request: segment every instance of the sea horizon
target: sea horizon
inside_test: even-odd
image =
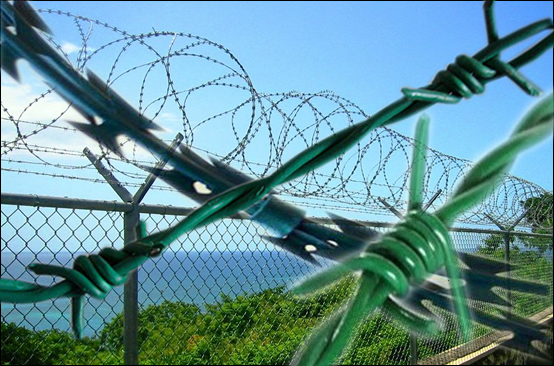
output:
[[[198,251],[194,250],[168,251],[159,257],[148,261],[138,269],[139,286],[138,295],[140,308],[160,304],[164,301],[181,302],[197,305],[201,311],[205,311],[205,305],[217,303],[223,294],[233,297],[246,295],[281,286],[289,286],[301,278],[316,271],[316,267],[280,250],[265,249],[253,251]],[[19,304],[1,303],[2,321],[8,323],[13,322],[19,326],[36,330],[57,329],[70,332],[70,301],[67,297],[30,304]],[[70,266],[78,255],[87,253],[73,253],[66,251],[55,253],[23,251],[16,254],[2,254],[2,278],[11,278],[35,283],[35,276],[25,267],[34,262],[49,263]],[[84,335],[91,337],[99,334],[103,327],[119,313],[123,311],[123,286],[118,286],[112,290],[104,300],[98,300],[87,296],[85,308],[85,324]],[[56,280],[49,276],[37,276],[36,282],[43,285],[52,285]]]

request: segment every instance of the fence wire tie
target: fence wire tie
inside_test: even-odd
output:
[[[0,279],[0,298],[2,302],[27,303],[65,296],[74,298],[72,319],[78,336],[80,332],[84,293],[102,299],[111,288],[124,282],[127,274],[141,265],[152,256],[158,255],[182,234],[247,209],[271,193],[275,187],[300,177],[341,155],[376,127],[392,124],[436,103],[455,103],[474,94],[483,93],[485,84],[505,75],[529,95],[537,95],[540,91],[517,70],[553,47],[553,32],[508,63],[499,59],[502,51],[543,31],[552,29],[552,19],[540,20],[499,39],[496,34],[491,1],[485,1],[485,14],[489,44],[473,56],[460,56],[445,70],[439,72],[430,85],[417,89],[404,88],[402,98],[384,108],[368,119],[321,140],[293,158],[267,177],[241,184],[210,199],[174,227],[140,239],[120,251],[106,247],[99,254],[76,258],[73,269],[33,263],[29,268],[37,274],[61,275],[65,280],[47,287],[5,279]],[[390,293],[402,295],[408,292],[410,282],[422,282],[426,275],[444,266],[454,285],[451,289],[465,340],[470,337],[469,314],[450,237],[447,230],[457,216],[489,194],[494,183],[511,165],[517,154],[550,134],[552,129],[552,96],[548,96],[522,121],[508,141],[483,158],[468,174],[449,202],[433,214],[422,213],[420,200],[422,185],[419,172],[425,165],[424,142],[419,143],[414,150],[408,217],[377,244],[368,246],[364,253],[306,282],[297,291],[311,291],[338,278],[348,272],[362,270],[361,282],[349,308],[343,309],[313,335],[308,343],[307,352],[301,353],[296,362],[303,364],[331,364],[341,352],[357,320],[386,301]],[[151,149],[156,155],[164,154],[168,148],[150,133],[159,127],[139,113],[89,70],[86,78],[79,73],[46,43],[35,29],[51,31],[24,0],[13,3],[2,1],[2,69],[17,79],[16,61],[21,58],[28,60],[61,97],[69,101],[91,124],[71,122],[76,128],[100,141],[114,152],[121,153],[115,140],[118,135],[125,134]],[[432,327],[430,322],[388,302],[388,307],[399,314],[398,318],[416,329],[424,330]],[[416,141],[426,141],[428,120],[422,118],[417,126]],[[403,229],[413,238],[406,242],[400,233]],[[100,125],[96,124],[97,117],[105,122]]]

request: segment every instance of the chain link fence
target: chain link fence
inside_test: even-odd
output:
[[[144,364],[287,364],[302,341],[321,320],[339,307],[353,288],[356,279],[351,276],[315,297],[293,298],[286,290],[295,282],[321,270],[263,241],[261,237],[270,233],[248,220],[226,219],[183,236],[160,257],[148,262],[139,269],[139,363]],[[31,304],[2,304],[2,364],[122,364],[124,359],[123,290],[119,286],[103,301],[88,299],[85,310],[86,318],[85,339],[77,342],[71,334],[69,300],[62,299]],[[108,245],[119,249],[123,244],[123,205],[96,201],[92,209],[59,203],[57,207],[41,207],[39,198],[33,206],[7,204],[3,194],[1,230],[2,236],[1,264],[3,277],[50,285],[57,280],[43,277],[35,279],[25,267],[32,262],[50,263],[69,266],[79,254],[97,252]],[[552,236],[473,229],[455,229],[452,234],[457,251],[476,253],[501,260],[505,258],[504,246],[506,237],[510,245],[509,257],[514,269],[509,273],[512,277],[548,283],[551,289],[548,297],[511,292],[513,314],[529,317],[552,306]],[[414,337],[380,313],[370,316],[360,328],[350,350],[341,360],[341,364],[409,364],[427,359],[459,345],[458,327],[454,315],[441,312],[443,328],[439,336],[432,338]],[[148,232],[153,233],[174,224],[187,210],[157,206],[141,206],[141,219],[146,221]],[[476,324],[473,337],[487,335],[493,330]],[[383,232],[391,225],[382,223],[365,223],[368,227]],[[488,314],[497,311],[490,305],[477,306]],[[323,268],[333,263],[323,263]]]
[[[266,230],[248,220],[225,219],[182,236],[166,253],[138,268],[138,330],[129,335],[129,317],[134,318],[127,305],[128,284],[116,288],[102,301],[87,299],[84,339],[77,342],[70,333],[71,311],[68,298],[29,304],[2,304],[2,364],[134,364],[136,347],[140,364],[286,364],[312,329],[347,300],[357,281],[352,276],[311,298],[295,298],[287,291],[294,283],[321,270],[265,242]],[[150,31],[134,34],[99,20],[46,8],[38,11],[47,24],[65,30],[63,39],[44,33],[46,43],[78,71],[93,70],[110,88],[135,90],[124,98],[167,130],[155,133],[161,141],[172,141],[172,131],[183,132],[183,148],[203,153],[256,179],[282,166],[292,155],[369,116],[359,105],[331,91],[266,93],[257,89],[244,66],[226,46],[186,32]],[[97,175],[95,162],[103,161],[122,180],[120,187],[141,187],[145,177],[159,162],[134,139],[119,139],[118,145],[124,157],[84,137],[80,130],[65,122],[83,116],[55,96],[55,87],[6,84],[2,102],[2,174],[23,175],[32,180],[41,179],[70,181],[92,190],[92,183],[107,183]],[[70,266],[81,253],[98,253],[102,247],[122,248],[131,226],[126,220],[131,204],[38,197],[22,203],[2,193],[2,277],[51,286],[57,279],[43,276],[36,278],[26,269],[33,262]],[[506,174],[491,197],[460,217],[459,224],[474,227],[493,223],[503,230],[455,229],[452,233],[456,249],[511,262],[510,277],[544,282],[550,286],[550,296],[536,296],[498,289],[498,295],[511,300],[513,313],[528,318],[552,307],[552,193],[526,180]],[[334,163],[281,186],[277,194],[285,200],[310,209],[348,212],[359,217],[393,215],[382,207],[404,208],[410,170],[409,156],[415,141],[387,128],[375,130]],[[340,364],[412,364],[433,359],[446,364],[442,355],[460,344],[456,317],[439,309],[433,309],[444,324],[440,335],[431,339],[409,333],[378,312],[366,320]],[[423,195],[431,210],[445,203],[472,163],[429,149]],[[141,205],[141,215],[150,234],[174,225],[191,209]],[[494,330],[475,324],[474,338],[493,334]],[[489,304],[475,304],[475,308],[492,315],[499,310]],[[391,224],[364,222],[368,227],[384,233]],[[93,162],[81,149],[88,144],[100,157]],[[181,189],[155,184],[153,190],[184,193]],[[214,141],[214,129],[227,139]],[[317,222],[339,229],[328,219]],[[517,233],[511,230],[521,220]],[[322,269],[333,263],[323,262]]]

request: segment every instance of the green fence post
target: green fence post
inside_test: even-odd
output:
[[[529,209],[526,209],[521,216],[519,216],[511,226],[507,228],[501,224],[496,220],[488,214],[485,213],[485,216],[495,224],[500,230],[504,231],[503,239],[504,241],[504,249],[505,253],[504,257],[506,268],[506,274],[508,281],[506,297],[509,304],[508,307],[508,314],[512,315],[511,314],[512,310],[511,293],[511,287],[510,283],[511,277],[510,254],[510,243],[512,234],[511,233],[514,229],[528,213]]]

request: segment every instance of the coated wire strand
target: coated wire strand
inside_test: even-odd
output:
[[[369,245],[365,253],[347,262],[312,278],[297,287],[295,292],[300,294],[317,290],[333,282],[351,270],[363,270],[360,287],[354,299],[341,315],[342,320],[333,327],[315,333],[305,347],[306,351],[296,358],[295,364],[330,364],[346,346],[355,329],[355,325],[368,313],[383,303],[391,291],[400,296],[406,295],[409,280],[420,284],[425,278],[427,273],[433,273],[446,263],[451,279],[455,285],[459,276],[455,262],[450,259],[454,254],[447,230],[440,222],[433,220],[432,216],[421,212],[421,174],[425,168],[425,145],[427,138],[429,120],[424,115],[418,123],[416,134],[416,142],[412,162],[411,189],[417,191],[410,195],[409,206],[412,210],[405,220],[396,226],[377,243]],[[403,310],[390,300],[387,304],[390,313],[412,329],[436,330],[430,322],[407,310]],[[463,302],[463,293],[457,293],[456,307],[460,316],[467,320],[467,310]],[[397,277],[402,277],[403,281],[391,281],[390,277],[393,272],[378,263],[394,263],[401,271],[393,275]],[[318,355],[313,355],[312,347],[316,341],[325,344]],[[463,325],[463,331],[467,334],[467,321]],[[335,269],[348,268],[343,274]],[[371,263],[367,263],[367,257],[376,259]],[[307,360],[305,356],[306,352],[312,354]],[[332,332],[332,337],[328,332]]]
[[[310,365],[332,365],[346,347],[359,321],[385,302],[385,298],[392,293],[404,295],[404,282],[397,279],[393,282],[390,276],[404,276],[406,281],[421,282],[425,273],[433,273],[444,265],[450,278],[455,306],[465,341],[470,339],[470,318],[451,240],[447,227],[453,222],[457,214],[490,193],[490,185],[509,168],[520,152],[551,135],[554,124],[554,95],[549,95],[537,104],[520,122],[508,140],[485,156],[468,174],[451,200],[434,214],[426,214],[420,210],[419,194],[411,194],[409,205],[415,210],[383,237],[379,244],[370,244],[364,253],[305,281],[293,291],[297,294],[304,294],[319,290],[354,271],[362,270],[360,284],[350,305],[341,310],[323,325],[316,329],[294,360],[293,364]],[[437,328],[430,328],[427,320],[412,312],[413,319],[407,317],[409,309],[402,314],[398,313],[398,307],[389,302],[389,313],[403,324],[410,324],[410,329],[427,332]],[[411,176],[411,188],[419,192],[422,188],[420,172],[424,169],[424,152],[415,145],[413,162],[415,174]],[[374,253],[382,257],[384,263],[392,262],[402,268],[402,274],[392,271],[384,265],[375,267]],[[426,119],[422,118],[418,124],[419,141],[426,141]],[[406,232],[401,234],[400,228],[406,228]],[[420,323],[413,322],[414,317]]]
[[[147,237],[131,246],[141,253],[126,258],[114,266],[118,272],[134,269],[149,258],[139,248],[148,249],[150,257],[158,255],[174,240],[185,232],[225,217],[244,209],[261,199],[276,186],[301,176],[343,153],[373,128],[391,123],[400,116],[404,117],[435,102],[436,95],[427,97],[422,88],[423,102],[415,101],[409,97],[405,97],[384,108],[374,116],[363,122],[345,129],[315,144],[283,165],[274,173],[267,177],[234,188],[210,200],[174,227]],[[548,20],[535,23],[496,42],[476,55],[474,59],[477,63],[497,56],[501,50],[510,46],[514,42],[526,38],[552,26],[552,22]],[[463,96],[467,91],[460,87],[457,79],[442,73],[440,79],[452,81],[438,86],[433,85],[429,88],[436,92],[449,87],[458,87],[451,92]],[[81,79],[76,86],[82,89],[79,93],[69,89],[67,97],[76,101],[81,95],[86,96],[92,89],[86,87],[86,80]],[[98,113],[109,116],[112,112],[96,101],[91,105],[92,99],[80,100],[80,104],[90,110],[100,107]],[[80,293],[93,292],[93,296],[101,297],[103,293],[89,288],[91,281],[83,281],[76,275],[71,280],[79,283]],[[108,88],[105,94],[97,94],[93,97],[100,101],[107,96],[111,98],[120,98]],[[51,81],[61,83],[55,74],[48,74],[52,69],[45,69],[46,77]],[[381,298],[388,288],[379,287],[377,292]],[[9,298],[12,292],[2,291],[2,298]],[[32,291],[25,291],[29,302],[33,299]],[[552,46],[552,38],[548,43],[543,45],[543,51]],[[67,277],[74,276],[69,270],[60,272]],[[20,300],[25,299],[25,295],[17,290]],[[533,89],[526,84],[527,92],[533,94]],[[43,268],[39,265],[34,269],[42,273]],[[55,270],[47,266],[45,273]],[[48,293],[48,289],[42,289],[38,292]],[[8,37],[9,41],[17,42],[18,38],[12,39]],[[39,63],[38,59],[31,56],[35,63]],[[108,99],[106,105],[110,105],[113,101]],[[68,73],[76,78],[78,74]],[[524,78],[516,73],[520,80]],[[64,92],[63,86],[58,92]],[[59,288],[69,282],[63,282]],[[89,73],[89,79],[94,76]],[[68,285],[72,290],[74,285]],[[155,142],[151,138],[149,143]],[[477,69],[471,71],[478,73]],[[116,121],[121,116],[116,116]]]

